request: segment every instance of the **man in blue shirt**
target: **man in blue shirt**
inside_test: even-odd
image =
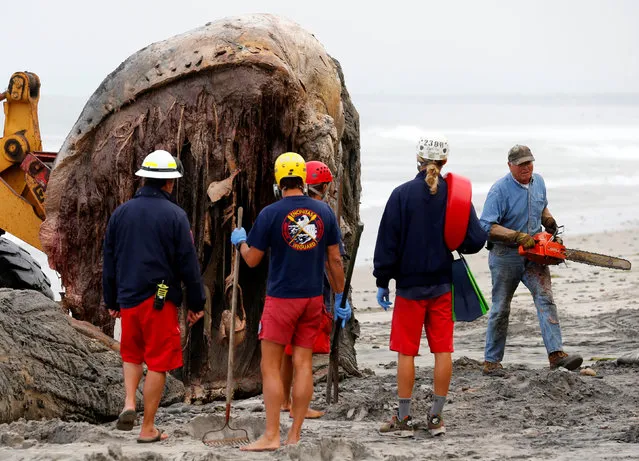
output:
[[[535,263],[518,254],[518,245],[527,249],[535,247],[534,235],[541,231],[543,225],[547,232],[554,233],[557,229],[557,225],[549,210],[544,179],[538,174],[533,174],[534,157],[528,146],[516,145],[510,149],[508,156],[509,173],[494,184],[488,193],[480,221],[485,231],[489,233],[490,248],[489,263],[492,280],[492,307],[490,311],[486,336],[484,374],[493,375],[503,375],[502,362],[506,341],[511,300],[518,284],[522,281],[532,294],[537,311],[542,336],[549,358],[550,368],[563,367],[573,371],[581,365],[583,359],[578,355],[568,355],[563,350],[561,331],[552,292],[550,272],[548,266]]]
[[[333,293],[326,269],[324,275],[324,288],[323,292],[324,308],[319,330],[313,345],[313,354],[328,354],[330,350],[330,339],[333,321],[332,309],[331,309]],[[333,176],[327,165],[320,161],[308,161],[306,165],[307,173],[306,182],[308,189],[308,196],[316,200],[324,201],[330,185],[333,181]],[[282,411],[291,411],[291,392],[293,376],[292,347],[289,343],[285,349],[281,370],[284,392]],[[316,410],[309,407],[305,419],[316,419],[324,415],[323,411]],[[344,248],[340,240],[340,253],[344,255]]]
[[[144,184],[131,199],[117,208],[110,217],[105,234],[103,262],[103,293],[105,305],[113,318],[121,318],[121,351],[126,395],[124,409],[118,418],[117,429],[132,430],[136,417],[136,392],[143,373],[142,362],[146,363],[148,369],[144,387],[144,418],[137,442],[158,442],[168,436],[154,426],[155,416],[165,384],[166,372],[182,366],[181,336],[176,309],[182,302],[182,283],[186,289],[188,310],[187,321],[191,326],[202,317],[205,296],[195,248],[186,213],[172,199],[171,195],[176,179],[182,176],[180,162],[166,151],[160,150],[148,154],[136,175],[144,178]],[[156,299],[160,285],[169,289],[160,291],[161,299]]]
[[[232,243],[238,247],[243,258],[249,267],[256,267],[261,261],[266,251],[270,248],[269,269],[265,302],[258,333],[261,341],[263,393],[266,410],[266,431],[258,440],[241,449],[247,451],[277,450],[280,445],[280,410],[283,400],[283,386],[280,372],[285,346],[292,343],[294,375],[292,409],[293,423],[289,431],[286,444],[299,443],[302,425],[313,393],[312,348],[320,325],[323,308],[323,280],[325,263],[328,259],[329,278],[335,292],[335,319],[344,323],[351,317],[351,309],[347,300],[345,308],[339,308],[344,292],[344,274],[339,247],[340,233],[335,215],[328,205],[305,195],[306,168],[304,159],[298,154],[289,152],[279,156],[275,163],[275,181],[282,194],[282,199],[264,208],[258,216],[248,236],[243,228],[235,229],[231,236]]]

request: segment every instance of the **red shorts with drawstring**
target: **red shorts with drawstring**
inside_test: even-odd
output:
[[[319,329],[324,308],[322,295],[310,298],[278,298],[267,296],[265,302],[259,328],[258,338],[285,346],[289,344],[300,347],[312,349]]]
[[[333,321],[332,315],[324,308],[323,309],[320,325],[312,350],[313,350],[313,354],[326,354],[330,353],[330,336],[332,331]],[[285,349],[285,354],[292,356],[292,345],[288,344]]]
[[[124,308],[120,309],[122,330],[120,351],[123,362],[138,364],[146,363],[149,370],[156,372],[165,372],[181,367],[183,363],[181,343],[181,338],[176,305],[170,301],[166,300],[162,310],[153,309],[154,295],[140,304],[130,308]]]
[[[419,351],[422,329],[424,327],[431,353],[439,353],[454,352],[453,345],[453,337],[454,323],[452,319],[452,300],[451,291],[436,298],[425,300],[409,300],[396,295],[391,328],[390,349],[408,356],[416,356]]]

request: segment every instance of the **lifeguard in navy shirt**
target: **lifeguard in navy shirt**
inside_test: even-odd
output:
[[[122,331],[120,349],[126,391],[124,409],[120,414],[116,426],[119,430],[131,431],[137,418],[136,407],[136,390],[143,375],[143,362],[147,366],[144,391],[144,416],[138,441],[144,443],[162,441],[169,436],[155,426],[155,416],[164,387],[166,372],[183,366],[181,339],[177,309],[182,303],[182,287],[186,288],[187,323],[191,326],[203,317],[205,294],[195,247],[185,211],[173,202],[171,195],[176,180],[184,175],[179,160],[165,150],[157,150],[147,155],[136,175],[144,179],[144,185],[136,193],[134,197],[118,207],[109,218],[103,246],[103,293],[105,306],[113,318],[121,318]],[[164,301],[155,302],[160,286],[165,287]]]
[[[260,263],[266,251],[270,247],[269,270],[266,298],[259,328],[262,356],[261,365],[266,416],[266,431],[258,440],[242,449],[248,451],[276,450],[280,445],[280,409],[283,399],[283,388],[280,371],[285,346],[292,343],[295,378],[293,385],[294,398],[291,411],[293,422],[288,434],[287,444],[297,444],[300,439],[301,427],[313,395],[312,350],[323,313],[323,279],[326,260],[335,293],[335,305],[340,306],[343,295],[344,274],[340,252],[340,234],[335,215],[328,205],[305,195],[306,181],[306,163],[299,154],[289,152],[279,156],[275,163],[275,179],[283,198],[261,210],[247,239],[246,232],[242,227],[233,231],[230,241],[238,247],[246,264],[253,268]],[[352,314],[348,300],[344,308],[335,307],[335,320],[347,321]]]
[[[330,352],[331,335],[333,320],[332,310],[333,304],[333,291],[325,267],[323,279],[323,297],[324,307],[320,324],[313,346],[313,354],[326,354]],[[333,180],[333,176],[327,165],[320,161],[308,161],[306,165],[306,182],[309,197],[318,201],[323,202],[327,194],[329,187]],[[291,390],[293,379],[292,347],[289,343],[286,347],[281,367],[281,374],[284,392],[283,397],[282,411],[291,411]],[[306,419],[315,419],[323,416],[325,412],[309,408],[306,415]],[[345,255],[343,244],[340,240],[340,255]]]
[[[397,187],[389,198],[380,223],[374,255],[374,274],[378,288],[378,303],[386,310],[392,305],[390,301],[389,280],[395,279],[396,295],[391,327],[390,349],[398,353],[397,381],[398,385],[398,413],[380,428],[380,433],[408,437],[415,433],[410,412],[415,372],[414,358],[419,353],[422,329],[425,330],[430,350],[434,355],[433,402],[427,418],[427,427],[432,436],[443,435],[445,431],[442,414],[452,375],[453,329],[451,280],[453,256],[446,244],[444,230],[448,193],[447,183],[440,173],[449,156],[448,140],[443,135],[431,135],[419,139],[416,155],[418,173],[415,178]],[[456,251],[471,254],[480,251],[486,241],[486,235],[481,226],[471,203],[469,220],[464,240]]]

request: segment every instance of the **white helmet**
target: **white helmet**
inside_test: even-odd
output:
[[[137,176],[149,178],[167,179],[183,177],[179,169],[176,159],[169,152],[162,150],[156,150],[145,157],[142,166],[135,174]]]
[[[433,135],[427,135],[420,138],[417,147],[417,158],[423,160],[446,160],[449,152],[448,141],[446,137],[440,134],[435,134]]]

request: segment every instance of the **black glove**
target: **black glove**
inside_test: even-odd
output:
[[[526,233],[520,232],[517,235],[516,239],[516,243],[519,245],[523,246],[524,249],[530,249],[534,247],[536,243],[533,237]]]
[[[546,216],[542,221],[542,223],[544,227],[546,232],[553,234],[557,231],[558,226],[555,220],[552,216]]]

